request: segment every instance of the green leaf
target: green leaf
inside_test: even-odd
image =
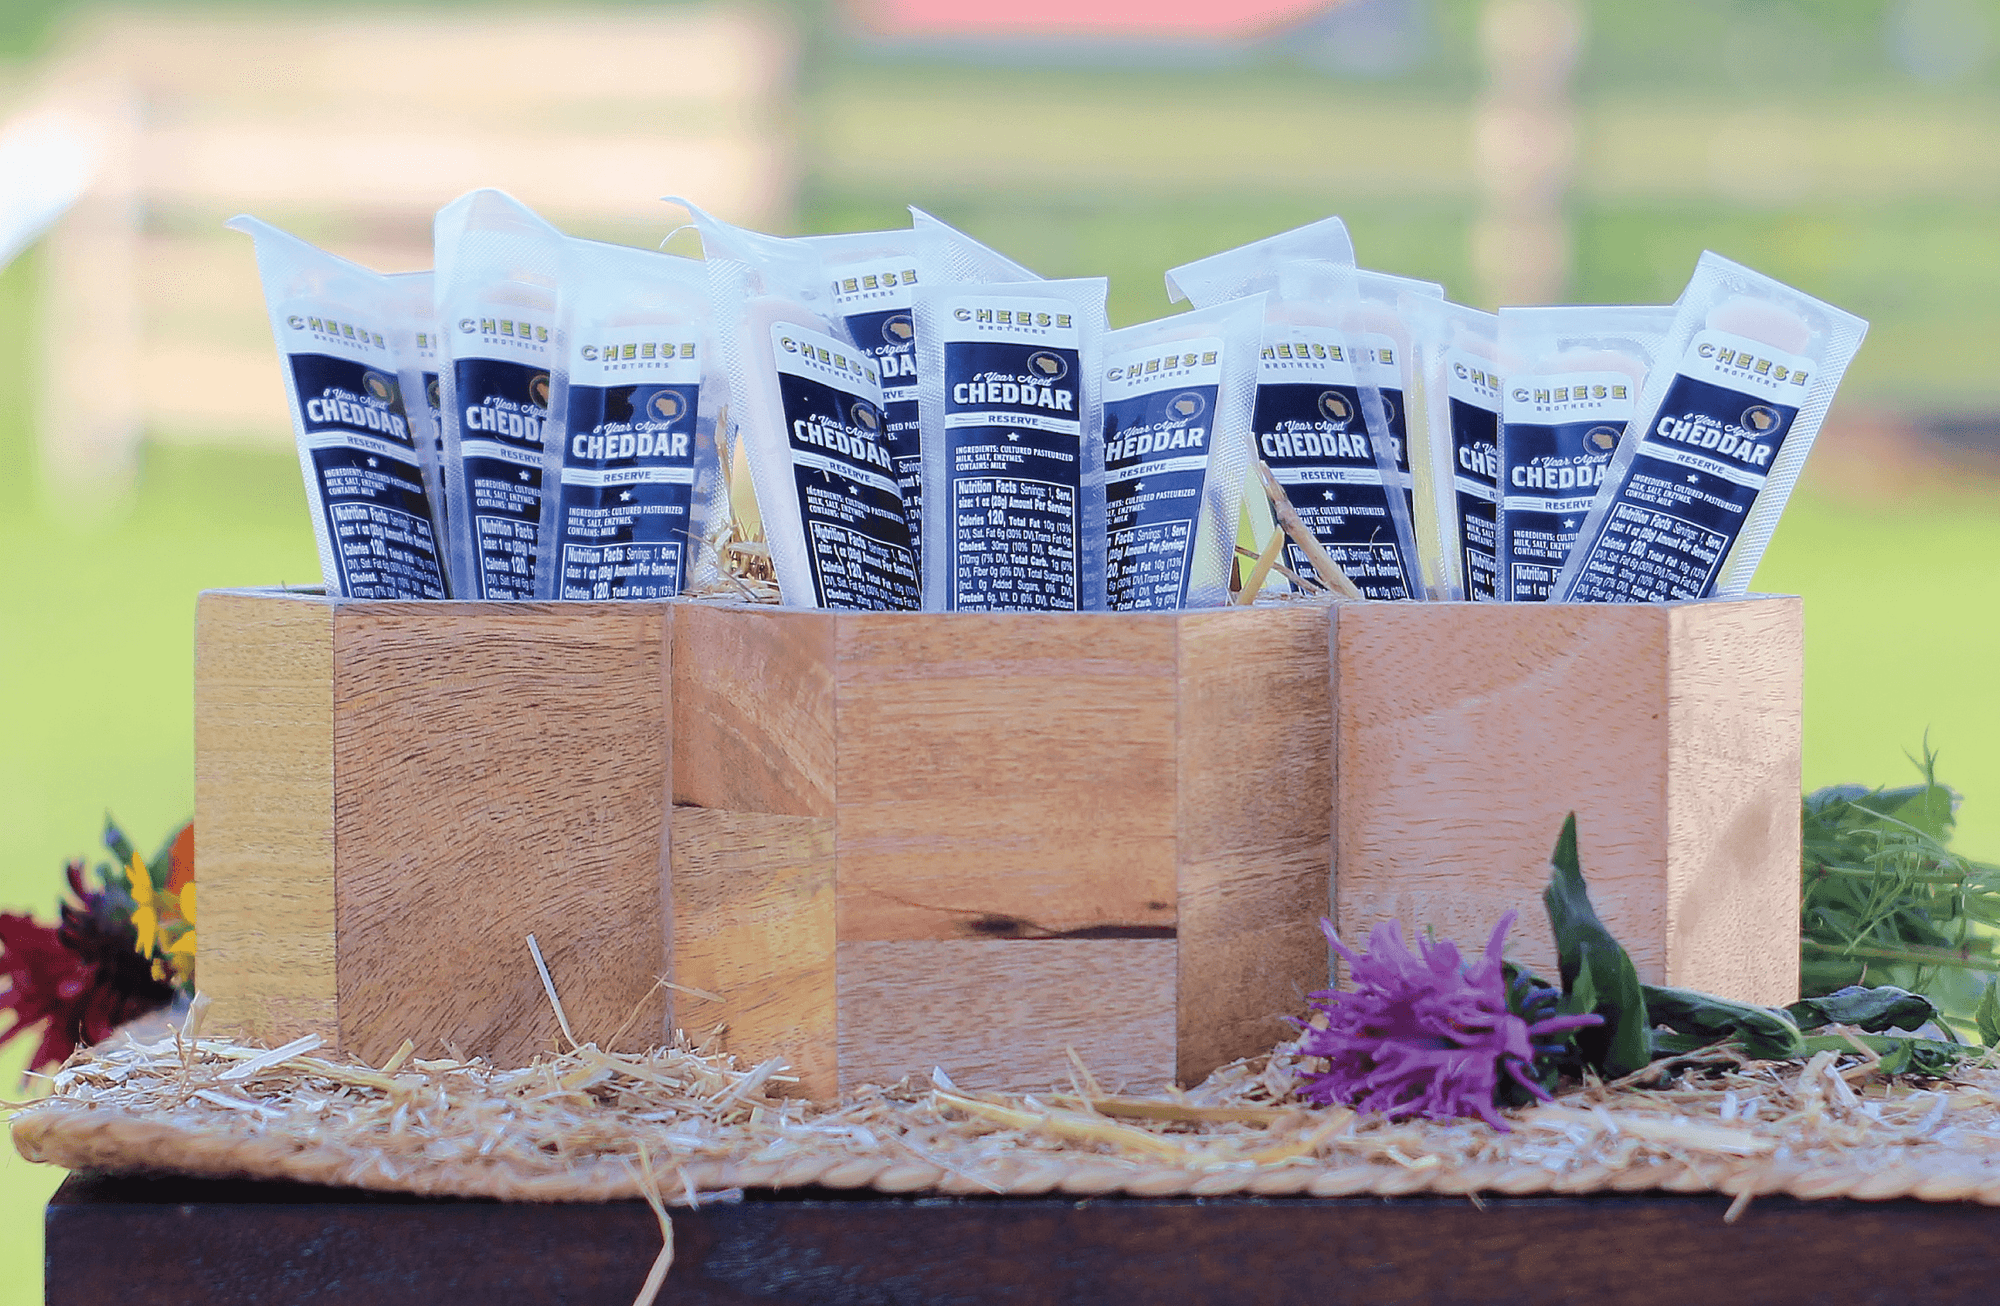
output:
[[[1929,998],[1892,985],[1881,985],[1872,988],[1846,987],[1824,996],[1803,999],[1786,1008],[1801,1030],[1815,1029],[1828,1024],[1852,1025],[1870,1032],[1879,1032],[1889,1028],[1913,1030],[1938,1017],[1937,1009]]]
[[[1543,896],[1555,940],[1565,998],[1563,1009],[1571,1013],[1593,1012],[1604,1017],[1604,1025],[1577,1031],[1575,1043],[1585,1062],[1610,1079],[1623,1076],[1650,1064],[1651,1054],[1646,998],[1631,960],[1597,916],[1590,901],[1577,853],[1576,819],[1573,811],[1567,817],[1551,860],[1553,874]]]
[[[1948,1074],[1960,1063],[1972,1055],[1974,1050],[1964,1045],[1925,1039],[1863,1034],[1851,1037],[1881,1057],[1879,1068],[1883,1073],[1893,1075],[1906,1073],[1937,1077]],[[1851,1053],[1855,1051],[1854,1043],[1839,1035],[1808,1035],[1803,1040],[1803,1053],[1809,1055],[1824,1051]]]
[[[1643,990],[1651,1022],[1669,1027],[1674,1033],[1696,1041],[1690,1047],[1674,1046],[1665,1050],[1684,1051],[1732,1038],[1742,1045],[1746,1055],[1761,1060],[1782,1060],[1800,1055],[1802,1047],[1800,1029],[1786,1012],[1737,1002],[1686,989],[1645,985]]]
[[[2000,1047],[2000,979],[1988,985],[1974,1015],[1974,1022],[1981,1041],[1986,1047]]]

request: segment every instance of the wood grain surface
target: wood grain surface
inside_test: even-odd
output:
[[[939,1066],[963,1089],[1040,1090],[1072,1082],[1066,1048],[1073,1047],[1106,1089],[1166,1084],[1174,1077],[1176,954],[1175,940],[1061,939],[1057,940],[841,941],[837,948],[840,1087],[845,1093],[867,1084],[889,1085]]]
[[[684,991],[673,994],[673,1023],[701,1042],[718,1024],[724,1026],[722,1046],[751,1064],[782,1055],[798,1079],[797,1092],[823,1100],[837,1095],[835,986],[834,869],[832,821],[820,818],[733,812],[683,806],[674,809],[672,820],[673,877],[672,972],[674,983],[716,995],[718,1002]]]
[[[833,816],[834,764],[834,614],[824,612],[699,603],[674,604],[674,801],[678,804],[738,811],[814,817]]]
[[[1539,906],[1551,852],[1566,813],[1578,813],[1580,855],[1599,913],[1631,954],[1643,980],[1660,984],[1666,976],[1667,723],[1668,623],[1661,609],[1640,605],[1356,604],[1340,607],[1334,620],[1339,822],[1335,861],[1337,925],[1350,947],[1363,943],[1374,922],[1395,917],[1411,932],[1430,925],[1465,948],[1479,947],[1505,910],[1519,913],[1509,953],[1545,973],[1554,973],[1554,950]]]
[[[315,597],[270,592],[211,591],[197,599],[194,697],[196,874],[201,890],[200,986],[214,1000],[209,1019],[214,1028],[244,1037],[283,1043],[308,1032],[337,1040],[336,987],[332,604]]]
[[[1165,936],[1175,925],[1175,618],[1132,614],[842,614],[838,620],[836,845],[839,861],[840,935],[843,941],[1043,937],[1080,932]]]
[[[1357,604],[1339,608],[1334,627],[1338,819],[1335,844],[1336,923],[1350,944],[1362,943],[1374,922],[1392,917],[1477,948],[1505,910],[1519,912],[1509,954],[1552,974],[1555,957],[1540,905],[1551,850],[1565,814],[1578,813],[1580,858],[1598,911],[1648,982],[1693,982],[1726,996],[1764,1002],[1780,991],[1777,975],[1796,972],[1797,779],[1795,745],[1802,679],[1796,600],[1751,600],[1675,605]],[[1776,734],[1760,742],[1752,737],[1767,724]],[[1672,817],[1677,786],[1683,815]]]
[[[640,603],[371,603],[339,604],[333,639],[339,1021],[342,1047],[365,1058],[387,1057],[407,1035],[428,1054],[448,1048],[518,1065],[558,1039],[556,1022],[524,938],[536,934],[577,1039],[626,1048],[654,1047],[665,1035],[665,997],[654,985],[665,969],[664,857],[670,771],[668,605]]]
[[[1797,946],[1801,828],[1803,601],[1776,595],[1750,602],[1679,605],[1670,610],[1672,655],[1669,687],[1668,900],[1668,982],[1770,1006],[1797,1000],[1799,979]]]
[[[1186,613],[1179,620],[1177,840],[1179,910],[1177,1072],[1180,1082],[1192,1085],[1226,1062],[1265,1051],[1289,1033],[1283,1017],[1304,1012],[1306,995],[1328,983],[1327,951],[1316,924],[1331,912],[1329,893],[1333,807],[1329,608],[1304,604]]]

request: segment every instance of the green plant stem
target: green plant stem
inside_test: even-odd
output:
[[[1967,892],[1983,896],[1996,892],[1964,876],[1946,874],[1930,875],[1911,873],[1886,872],[1901,881],[1912,883],[1946,885],[1963,888]],[[1809,873],[1815,876],[1835,875],[1867,880],[1879,879],[1885,872],[1844,866],[1820,865],[1812,868]]]
[[[1842,946],[1831,945],[1809,937],[1802,939],[1802,946],[1824,955],[1859,958],[1924,966],[1943,965],[2000,974],[2000,960],[1975,959],[1968,953],[1949,949],[1925,948],[1914,945],[1898,949],[1858,944]]]

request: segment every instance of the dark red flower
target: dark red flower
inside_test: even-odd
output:
[[[42,1025],[42,1037],[29,1065],[36,1069],[62,1064],[76,1048],[101,1041],[122,1024],[171,1004],[175,993],[171,984],[154,976],[154,961],[136,952],[136,933],[125,908],[111,894],[87,888],[82,861],[71,861],[66,874],[77,901],[61,905],[61,922],[53,928],[16,913],[0,913],[0,974],[8,983],[0,998],[0,1009],[12,1014],[13,1020],[0,1034],[3,1043]]]

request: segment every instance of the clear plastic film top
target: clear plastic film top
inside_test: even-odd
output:
[[[1844,373],[1867,331],[1866,321],[1713,253],[1704,253],[1676,305],[1672,326],[1575,544],[1553,587],[1562,600],[1627,602],[1744,596]]]
[[[1502,382],[1498,356],[1498,318],[1493,314],[1425,296],[1405,296],[1402,304],[1418,332],[1419,369],[1423,378],[1421,423],[1428,433],[1426,448],[1412,461],[1418,482],[1414,526],[1427,585],[1433,598],[1480,601],[1496,599],[1499,414]]]

